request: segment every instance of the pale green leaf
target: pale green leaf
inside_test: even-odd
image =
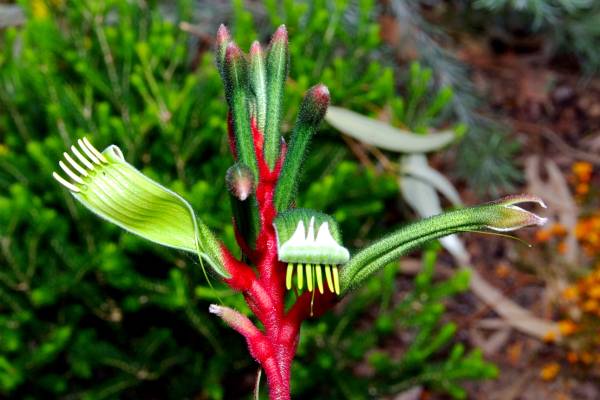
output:
[[[391,126],[388,124],[362,115],[346,109],[332,106],[330,106],[325,117],[326,121],[334,127],[344,133],[362,142],[387,150],[405,153],[419,153],[437,150],[444,147],[452,142],[456,137],[454,132],[450,131],[445,131],[434,134],[419,135],[412,132]]]

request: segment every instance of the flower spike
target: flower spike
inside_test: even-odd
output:
[[[53,171],[53,176],[59,183],[68,189],[79,202],[99,216],[132,233],[159,244],[197,254],[205,260],[221,275],[228,276],[223,267],[218,245],[207,227],[197,220],[191,207],[182,197],[145,176],[124,160],[121,150],[116,145],[111,145],[101,153],[85,138],[77,140],[77,146],[71,146],[72,157],[67,153],[63,154],[66,161],[60,160],[58,164],[62,171],[67,175],[68,179]]]

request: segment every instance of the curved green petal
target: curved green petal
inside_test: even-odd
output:
[[[70,181],[55,172],[53,176],[72,192],[73,196],[92,212],[130,232],[151,241],[165,246],[196,253],[210,264],[215,271],[224,276],[228,276],[224,269],[217,240],[201,221],[197,221],[193,210],[189,203],[176,193],[150,179],[126,162],[120,149],[112,144],[101,153],[93,147],[86,138],[78,140],[78,147],[71,145],[71,154],[64,152],[65,161],[60,160],[59,165]]]

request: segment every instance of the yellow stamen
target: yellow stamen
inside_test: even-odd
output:
[[[292,263],[288,263],[286,275],[286,286],[287,290],[290,290],[292,286],[292,282],[293,270],[294,267]]]
[[[305,265],[307,284],[308,289],[311,293],[313,290],[313,273],[312,266],[311,264],[307,264]]]
[[[317,285],[320,293],[323,294],[324,292],[323,281],[322,274],[322,270],[321,265],[317,264],[316,266],[315,264],[315,269]]]
[[[340,291],[339,275],[338,266],[337,265],[333,265],[333,278],[335,289],[335,293],[338,295],[340,295],[341,289]]]
[[[301,290],[303,289],[303,271],[302,264],[297,264],[297,281],[298,289]]]
[[[334,287],[332,278],[331,267],[330,265],[325,265],[325,272],[327,284],[330,291],[331,292],[333,293],[334,291]]]

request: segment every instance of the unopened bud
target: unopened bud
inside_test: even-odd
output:
[[[320,123],[325,116],[330,100],[330,94],[328,88],[322,84],[318,84],[307,91],[300,108],[299,115],[299,120],[303,121],[311,125],[316,125]]]
[[[225,81],[228,93],[230,93],[236,89],[245,87],[247,80],[247,62],[243,53],[239,47],[231,41],[226,47],[224,63],[224,69]]]
[[[245,201],[254,191],[254,177],[252,171],[246,166],[237,162],[227,170],[226,177],[226,182],[229,192],[235,197],[241,201]]]
[[[223,73],[223,66],[225,57],[226,49],[228,45],[231,41],[231,37],[229,32],[225,25],[221,24],[217,32],[216,41],[216,59],[217,65],[219,70]]]
[[[527,203],[534,203],[544,208],[548,208],[542,199],[536,196],[523,194],[524,195],[515,195],[509,196],[491,203],[487,206],[492,208],[493,212],[486,213],[488,219],[485,225],[490,229],[498,231],[512,231],[526,226],[543,225],[547,222],[547,218],[543,218],[518,206]]]
[[[264,52],[259,42],[255,40],[250,49],[250,65],[249,69],[250,79],[250,85],[254,96],[256,109],[254,110],[254,114],[256,116],[259,132],[264,133],[264,129],[266,124],[267,102],[267,91],[266,72]]]
[[[271,41],[271,46],[275,45],[278,43],[285,43],[287,46],[288,40],[288,34],[286,26],[282,24],[277,29],[273,35]]]

